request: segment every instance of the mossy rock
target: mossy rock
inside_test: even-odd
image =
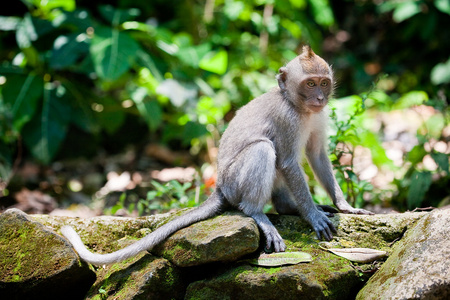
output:
[[[170,262],[163,258],[155,257],[149,254],[141,253],[136,257],[113,265],[100,268],[97,272],[98,279],[90,290],[86,299],[98,300],[117,299],[183,299],[184,292],[186,288],[182,281],[179,270],[173,266]]]
[[[159,256],[163,256],[178,266],[182,267],[195,266],[216,262],[236,261],[241,257],[254,252],[259,248],[259,230],[253,219],[238,212],[227,212],[221,215],[208,220],[196,223],[188,227],[178,231],[165,241],[155,247],[151,252]]]
[[[450,209],[434,210],[411,227],[405,234],[383,266],[370,279],[367,284],[359,293],[357,297],[358,300],[393,299],[450,299],[450,243],[449,238],[450,216]]]
[[[81,299],[95,280],[95,274],[87,264],[80,262],[77,255],[73,250],[70,244],[61,237],[39,223],[30,220],[26,214],[16,209],[10,209],[0,215],[0,294],[3,299]]]

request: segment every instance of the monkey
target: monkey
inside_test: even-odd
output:
[[[105,265],[121,261],[134,256],[140,252],[150,250],[175,232],[194,223],[210,218],[229,208],[238,209],[255,221],[265,238],[265,251],[282,252],[286,250],[286,245],[277,230],[263,211],[263,207],[271,200],[278,214],[299,215],[310,224],[318,238],[331,240],[336,229],[328,217],[334,212],[323,206],[316,205],[313,201],[300,163],[304,154],[317,179],[325,189],[336,207],[341,213],[362,214],[373,214],[367,210],[354,208],[346,201],[333,173],[332,166],[327,154],[327,131],[328,111],[326,107],[333,92],[334,82],[333,72],[330,66],[308,46],[303,46],[301,54],[280,68],[276,76],[278,86],[251,101],[236,112],[235,117],[231,120],[220,141],[217,162],[217,175],[216,188],[204,203],[198,207],[165,224],[130,246],[109,254],[95,254],[86,249],[77,233],[69,226],[62,227],[61,232],[70,242],[83,260],[95,265]]]

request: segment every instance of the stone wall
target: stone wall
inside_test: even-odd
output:
[[[148,253],[144,252],[129,260],[104,267],[95,267],[82,262],[70,245],[58,232],[63,225],[71,225],[80,235],[86,246],[94,252],[107,253],[123,248],[186,211],[139,218],[101,217],[86,219],[40,215],[27,215],[16,209],[11,209],[0,215],[0,294],[2,299],[34,299],[42,297],[49,299],[304,299],[412,299],[448,299],[450,287],[450,246],[448,241],[450,224],[450,210],[436,210],[430,213],[411,213],[365,216],[337,214],[331,219],[338,231],[332,242],[323,242],[316,239],[310,227],[298,217],[269,215],[288,246],[287,252],[300,251],[308,253],[312,256],[312,262],[268,267],[256,266],[249,262],[261,254],[263,245],[258,228],[252,219],[237,212],[229,212],[178,231]],[[329,252],[325,248],[367,248],[386,251],[390,257],[366,263],[355,263]]]

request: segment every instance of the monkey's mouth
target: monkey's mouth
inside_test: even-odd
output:
[[[326,105],[322,105],[318,104],[320,105],[308,105],[308,107],[311,111],[316,112],[316,113],[321,111],[324,107]]]

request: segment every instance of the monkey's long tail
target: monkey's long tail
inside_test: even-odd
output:
[[[69,226],[65,226],[61,228],[61,232],[71,243],[81,258],[85,261],[95,265],[106,265],[124,260],[134,256],[143,251],[149,250],[164,240],[173,233],[194,223],[210,218],[220,212],[225,207],[224,198],[220,191],[217,190],[199,207],[165,224],[133,244],[125,248],[109,254],[95,254],[89,251],[85,246],[78,235],[73,228]]]

